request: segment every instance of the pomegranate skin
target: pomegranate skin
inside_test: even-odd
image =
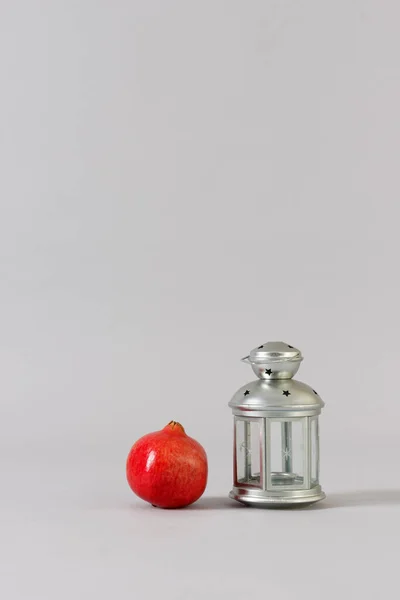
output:
[[[133,492],[142,499],[160,508],[181,508],[191,504],[200,498],[206,488],[208,472],[207,456],[203,447],[195,440],[187,435],[183,426],[172,420],[168,425],[161,430],[145,435],[136,442],[131,449],[127,458],[126,469],[127,480]]]

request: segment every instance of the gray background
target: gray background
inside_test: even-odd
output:
[[[0,323],[1,395],[0,591],[5,600],[90,598],[239,599],[247,595],[329,599],[397,594],[400,516],[398,334],[400,87],[400,4],[393,0],[339,1],[133,0],[2,0],[0,7],[1,132]],[[327,403],[321,422],[322,461],[320,478],[329,498],[313,510],[289,512],[250,510],[225,499],[231,487],[231,418],[227,403],[237,388],[252,378],[252,371],[238,360],[257,344],[276,339],[298,346],[306,357],[298,377],[315,387]],[[189,510],[158,511],[134,498],[125,481],[125,457],[135,439],[161,427],[174,418],[206,447],[211,468],[206,496]]]

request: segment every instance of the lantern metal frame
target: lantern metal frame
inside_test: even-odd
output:
[[[319,445],[319,416],[324,403],[318,394],[309,386],[292,378],[297,371],[302,357],[300,351],[281,342],[269,342],[254,350],[244,361],[249,362],[259,379],[240,388],[233,397],[229,404],[232,409],[234,420],[234,450],[233,487],[230,493],[231,498],[244,504],[269,507],[286,507],[312,504],[326,497],[319,481],[320,450]],[[248,446],[250,441],[249,432],[252,421],[259,424],[260,475],[256,483],[251,482],[251,452]],[[302,423],[302,446],[303,474],[297,477],[292,468],[292,455],[291,434],[293,423]],[[282,463],[282,472],[272,471],[271,454],[271,423],[281,423]],[[240,422],[244,422],[245,448],[248,453],[245,458],[245,473],[243,478],[238,478],[237,427]],[[315,431],[312,436],[313,421],[315,421]]]

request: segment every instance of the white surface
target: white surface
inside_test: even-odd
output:
[[[399,441],[400,408],[397,375],[400,352],[398,326],[400,291],[398,280],[400,47],[398,2],[382,0],[322,2],[118,0],[104,1],[3,0],[0,9],[0,114],[1,208],[0,231],[0,358],[2,366],[0,411],[1,523],[0,597],[9,600],[91,598],[237,599],[250,593],[282,599],[396,596],[400,496]],[[287,512],[249,510],[224,500],[231,486],[231,418],[227,403],[238,387],[251,379],[251,371],[237,361],[258,343],[279,338],[300,348],[306,358],[297,376],[317,389],[327,404],[321,423],[322,460],[321,480],[329,499],[314,510]],[[125,481],[124,461],[131,444],[144,433],[162,427],[174,418],[207,448],[210,465],[209,485],[204,499],[188,511],[159,511],[134,500]]]
[[[1,528],[4,545],[1,558],[3,588],[9,598],[82,598],[94,596],[101,598],[162,597],[170,599],[216,597],[239,598],[253,590],[267,590],[283,600],[294,594],[300,598],[318,598],[320,593],[331,599],[361,594],[372,599],[385,590],[393,589],[397,583],[397,547],[400,495],[394,480],[388,492],[383,478],[374,478],[376,491],[352,492],[364,488],[359,473],[350,478],[344,459],[338,456],[338,463],[344,462],[343,493],[330,493],[330,498],[309,510],[283,511],[248,509],[226,499],[213,495],[214,484],[202,500],[186,510],[166,511],[132,500],[115,468],[100,460],[96,469],[81,462],[64,464],[58,472],[53,469],[32,468],[23,486],[16,476],[6,480],[12,501],[2,503]],[[365,471],[373,464],[367,456],[358,473]],[[215,463],[215,451],[210,457]],[[384,490],[378,492],[379,482]]]

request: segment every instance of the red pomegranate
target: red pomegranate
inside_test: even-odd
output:
[[[179,508],[187,506],[200,498],[204,491],[207,483],[208,466],[206,452],[198,442],[186,434],[183,425],[172,420],[168,425],[161,430],[145,435],[136,442],[131,449],[127,459],[126,470],[128,483],[136,495],[155,506],[163,508]]]

